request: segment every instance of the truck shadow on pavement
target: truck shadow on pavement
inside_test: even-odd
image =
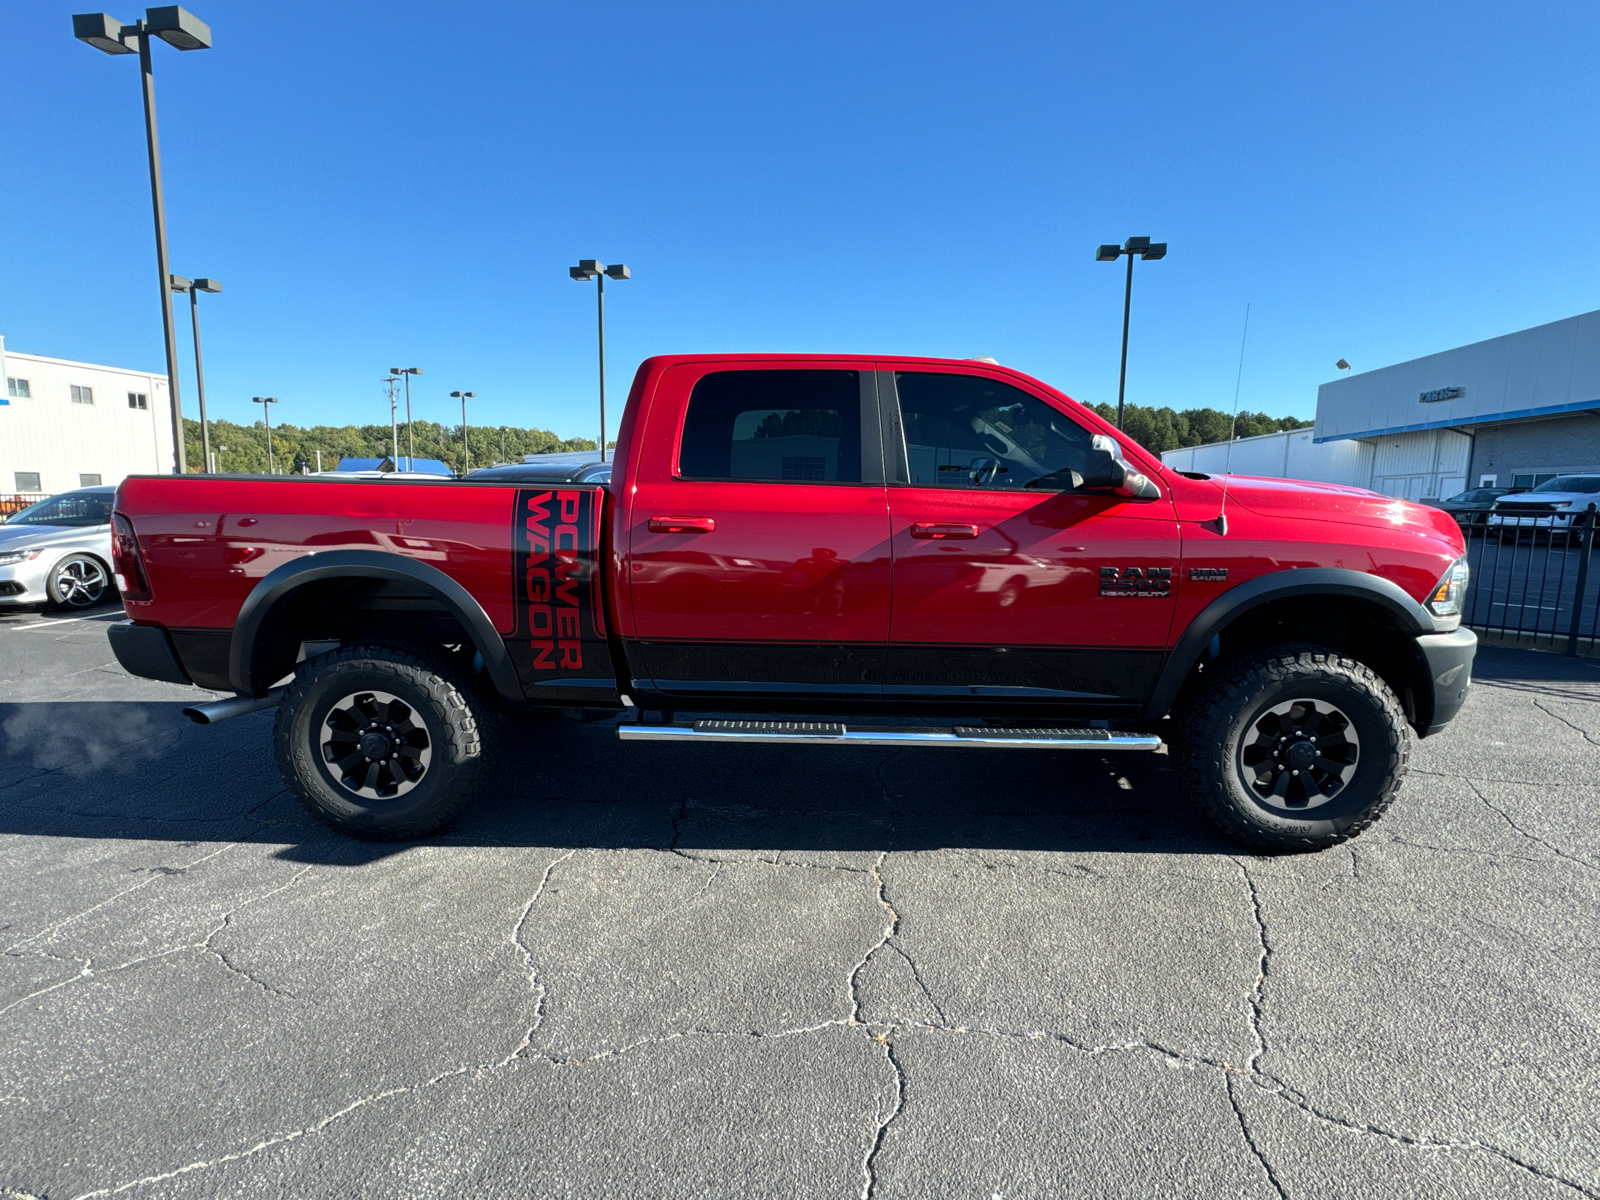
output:
[[[360,843],[324,828],[307,816],[284,787],[272,757],[270,714],[256,714],[205,728],[190,724],[176,702],[1,703],[0,833],[74,838],[284,844],[281,856],[296,861],[356,866],[428,844],[661,849],[711,857],[922,850],[952,847],[999,851],[1079,850],[1211,854],[1235,850],[1189,804],[1164,754],[751,746],[704,748],[618,742],[613,722],[585,724],[500,719],[495,765],[476,799],[451,827],[420,843]]]

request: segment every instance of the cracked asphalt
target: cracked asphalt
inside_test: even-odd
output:
[[[410,846],[364,846],[321,830],[292,803],[272,766],[267,713],[196,728],[177,712],[196,692],[123,675],[104,641],[105,614],[77,622],[17,613],[0,618],[0,1193],[16,1197],[1040,1197],[1600,1197],[1600,777],[1600,667],[1543,654],[1486,649],[1470,702],[1451,732],[1423,743],[1392,812],[1352,845],[1306,857],[1243,855],[1188,808],[1162,755],[677,747],[618,743],[609,724],[507,724],[495,785],[449,834]]]

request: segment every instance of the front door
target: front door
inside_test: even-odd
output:
[[[1143,702],[1163,662],[1174,606],[1181,542],[1170,498],[1136,500],[1075,487],[1074,469],[1084,466],[1093,434],[1061,402],[1022,388],[999,372],[927,366],[914,371],[880,371],[881,391],[898,393],[899,428],[885,422],[888,454],[905,456],[891,471],[890,506],[895,576],[886,696],[1110,706]]]
[[[667,371],[651,404],[632,504],[626,576],[635,623],[632,653],[658,691],[678,695],[877,697],[881,691],[889,628],[890,576],[889,522],[871,370],[835,369],[826,364],[766,368],[758,363],[681,364]]]

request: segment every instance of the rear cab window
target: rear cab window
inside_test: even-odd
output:
[[[799,483],[862,483],[861,384],[859,371],[818,369],[786,370],[717,370],[698,379],[691,393],[679,444],[676,477],[687,480]]]

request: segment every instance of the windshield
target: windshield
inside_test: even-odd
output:
[[[1558,476],[1539,485],[1532,490],[1539,493],[1559,492],[1570,493],[1600,493],[1600,475],[1575,475],[1573,476]]]
[[[81,491],[66,493],[46,499],[19,511],[8,520],[7,525],[44,525],[78,527],[109,524],[114,492]]]

